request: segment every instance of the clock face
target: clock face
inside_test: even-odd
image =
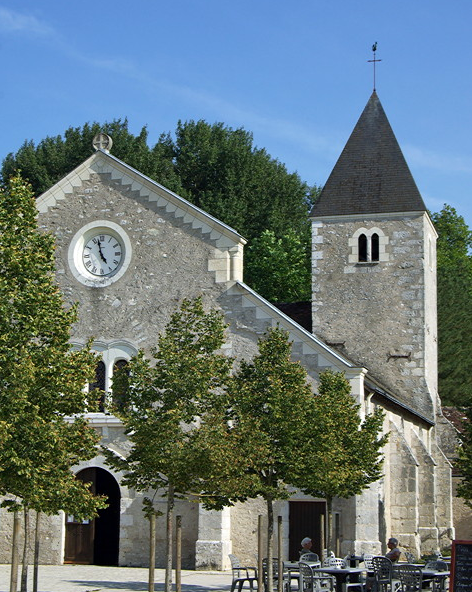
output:
[[[82,257],[83,264],[86,270],[94,276],[105,277],[114,273],[119,267],[123,259],[124,251],[121,241],[111,234],[101,233],[93,236],[86,241],[83,248]]]

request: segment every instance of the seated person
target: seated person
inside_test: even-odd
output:
[[[398,541],[397,539],[392,537],[388,541],[387,545],[389,549],[385,556],[393,562],[391,563],[395,563],[398,561],[401,554],[401,550],[398,547]]]
[[[312,553],[312,539],[308,537],[305,537],[301,542],[301,549],[299,552],[300,556],[304,555],[306,553]]]

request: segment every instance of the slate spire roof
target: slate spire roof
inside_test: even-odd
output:
[[[322,216],[426,211],[425,205],[410,171],[375,90],[369,100],[326,183],[317,202],[312,208],[311,215],[315,217]]]

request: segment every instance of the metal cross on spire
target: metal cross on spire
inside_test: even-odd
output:
[[[374,82],[373,86],[373,90],[376,91],[376,63],[382,61],[381,59],[377,59],[376,56],[377,46],[377,42],[375,42],[372,46],[373,55],[373,59],[367,61],[373,63],[373,78]]]

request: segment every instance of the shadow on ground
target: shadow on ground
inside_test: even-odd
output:
[[[147,592],[149,583],[140,581],[116,582],[112,581],[86,580],[68,580],[69,583],[79,585],[86,588],[87,592],[96,592],[107,589],[117,590],[138,591]],[[219,592],[217,591],[225,592],[230,589],[230,586],[226,587],[216,588],[205,586],[188,584],[182,583],[182,590],[186,592]],[[165,591],[165,583],[156,583],[153,589],[157,592]],[[173,583],[173,588],[175,587],[175,583]]]

